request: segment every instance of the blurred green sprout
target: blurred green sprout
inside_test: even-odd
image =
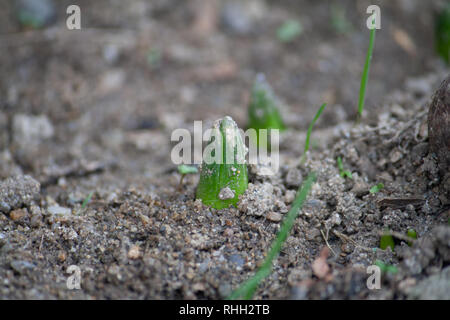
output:
[[[384,184],[382,183],[378,183],[378,184],[370,188],[372,189],[368,190],[371,192],[369,193],[375,194],[379,192],[384,188]]]
[[[378,266],[383,274],[385,273],[389,273],[394,274],[398,272],[398,268],[392,265],[387,264],[380,260],[376,260],[374,264]]]
[[[369,44],[367,52],[366,59],[361,79],[358,106],[358,112],[356,120],[356,123],[359,123],[362,117],[362,112],[363,114],[365,100],[366,90],[369,74],[370,66],[373,54],[373,50],[375,42],[376,28],[372,28],[370,32]],[[375,21],[372,22],[375,23]]]
[[[450,63],[450,4],[449,2],[437,16],[435,22],[435,45],[437,53],[442,57],[444,61],[448,64]]]
[[[278,40],[282,42],[287,43],[294,41],[301,34],[303,30],[303,28],[301,24],[298,20],[286,20],[277,30],[277,36]]]
[[[413,239],[417,239],[417,234],[415,230],[411,228],[409,230],[408,228],[407,235],[408,237]],[[408,245],[411,246],[412,246],[412,241],[408,241]]]
[[[183,164],[181,165],[179,165],[177,169],[178,169],[178,171],[181,175],[192,174],[198,173],[198,169],[197,167]]]
[[[326,103],[325,103],[321,105],[321,106],[318,110],[307,131],[304,149],[304,152],[301,158],[300,162],[303,164],[306,162],[306,153],[308,152],[310,144],[310,139],[313,127],[315,123],[318,119],[322,113],[325,107],[326,107]]]
[[[341,157],[337,157],[337,163],[339,171],[339,173],[342,178],[347,178],[345,177],[352,179],[352,173],[348,170],[344,170],[343,163]]]
[[[179,185],[181,186],[184,178],[187,174],[193,174],[198,173],[198,169],[196,166],[192,166],[183,164],[177,167],[178,171],[181,176]]]
[[[161,60],[161,55],[162,57],[160,50],[154,48],[150,50],[149,51],[147,55],[147,61],[150,66],[154,67],[158,66]]]
[[[394,251],[395,243],[394,245],[394,240],[388,229],[386,229],[385,233],[381,236],[380,241],[380,249],[385,250],[389,247],[390,247],[392,251]]]
[[[81,210],[84,210],[87,206],[91,199],[94,193],[95,192],[90,192],[86,198],[84,200],[81,207]]]
[[[336,32],[340,34],[345,34],[351,31],[353,27],[352,25],[346,16],[346,12],[344,6],[340,5],[333,4],[330,9],[331,11],[331,23]]]
[[[268,139],[270,136],[270,131],[274,129],[282,131],[286,129],[279,110],[279,106],[280,102],[273,92],[272,88],[266,80],[265,75],[260,73],[256,77],[252,90],[248,111],[248,128],[256,129],[257,141],[257,145],[269,145]],[[267,129],[267,134],[260,134],[259,129]]]

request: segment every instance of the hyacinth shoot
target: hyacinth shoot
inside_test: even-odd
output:
[[[277,129],[281,131],[286,129],[278,108],[279,103],[271,87],[266,80],[264,74],[258,74],[253,87],[248,112],[248,128],[256,129],[258,145],[264,145],[268,143],[267,139],[270,134],[270,129]],[[269,134],[267,135],[259,135],[259,129],[267,129]]]
[[[244,144],[237,125],[231,117],[227,116],[223,118],[215,121],[211,130],[211,137],[208,144],[204,150],[203,161],[201,168],[200,180],[196,192],[196,198],[201,199],[203,203],[216,209],[221,209],[236,205],[239,199],[239,195],[243,194],[247,188],[248,184],[248,180],[247,167],[245,162],[246,148]]]

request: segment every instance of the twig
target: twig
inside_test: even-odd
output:
[[[356,247],[363,249],[363,250],[373,252],[373,248],[371,248],[359,245],[359,244],[348,236],[339,232],[335,230],[333,230],[333,233],[339,238],[345,242],[349,242],[353,244]]]
[[[38,250],[39,254],[41,251],[41,249],[43,244],[44,234],[42,234],[40,244]]]
[[[328,239],[329,229],[327,229],[327,233],[325,237],[325,235],[323,231],[324,230],[320,230],[320,231],[325,242],[327,246],[333,254],[335,256],[337,255],[333,249],[332,249],[327,240]]]

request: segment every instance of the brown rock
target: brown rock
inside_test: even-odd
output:
[[[327,259],[329,255],[329,249],[325,246],[321,251],[319,257],[318,257],[313,261],[312,266],[313,273],[320,279],[322,279],[326,277],[330,272],[330,268],[327,262]]]
[[[66,254],[65,252],[61,250],[58,255],[58,259],[60,262],[64,262],[66,259]]]
[[[27,209],[18,209],[11,211],[9,215],[12,221],[18,221],[24,219],[28,214]]]
[[[450,74],[441,84],[439,89],[435,93],[429,108],[428,117],[428,128],[430,149],[437,157],[440,171],[443,174],[447,172],[450,165]]]

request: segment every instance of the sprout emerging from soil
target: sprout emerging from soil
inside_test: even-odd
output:
[[[341,157],[337,157],[337,162],[340,175],[343,178],[347,178],[345,177],[352,179],[352,173],[348,170],[344,170],[342,159]]]
[[[415,230],[411,228],[407,230],[407,236],[413,239],[417,239],[417,234]],[[410,240],[408,243],[409,246],[412,246],[412,242]]]
[[[296,20],[289,20],[285,22],[277,29],[277,38],[282,42],[287,43],[291,42],[297,38],[302,32],[303,28],[300,22]]]
[[[211,137],[208,145],[205,150],[204,155],[199,182],[196,193],[196,198],[201,199],[203,203],[216,209],[221,209],[236,205],[239,199],[239,195],[243,194],[247,188],[248,182],[247,166],[245,162],[246,149],[236,124],[231,117],[226,116],[222,119],[215,121],[211,133]]]
[[[385,229],[385,234],[382,235],[380,239],[380,247],[382,250],[386,250],[389,246],[393,252],[394,251],[395,243],[394,245],[394,240],[388,229],[386,231]]]
[[[393,265],[391,265],[387,264],[380,260],[376,260],[375,263],[380,269],[383,274],[385,273],[389,273],[394,274],[398,272],[398,268]]]
[[[268,252],[264,261],[256,273],[251,278],[246,281],[227,298],[229,299],[251,299],[260,283],[271,273],[274,260],[277,258],[281,251],[283,245],[287,239],[293,227],[299,212],[311,188],[317,177],[315,172],[311,172],[305,182],[299,188],[295,199],[291,208],[284,219],[279,232],[274,240],[271,248]]]
[[[361,78],[358,107],[358,112],[357,116],[356,123],[359,123],[362,117],[362,115],[364,108],[366,89],[369,74],[370,66],[372,58],[374,45],[375,41],[375,36],[376,28],[372,28],[370,32],[370,37],[368,50],[367,52],[365,64]]]
[[[81,210],[84,210],[86,208],[92,197],[94,192],[90,192],[86,198],[84,200],[81,207]]]
[[[369,190],[370,192],[370,193],[374,194],[379,192],[380,191],[384,188],[384,184],[382,183],[378,183],[378,184],[374,186]]]
[[[276,129],[282,131],[286,129],[278,108],[279,103],[277,97],[275,96],[271,87],[266,80],[264,74],[258,74],[253,87],[248,112],[248,127],[256,130],[258,145],[267,145],[267,140],[270,135],[270,129]],[[259,129],[267,129],[269,134],[267,135],[259,135]]]
[[[193,174],[198,173],[198,171],[197,167],[193,166],[185,165],[183,164],[178,166],[178,171],[181,176],[179,184],[180,187],[182,185],[184,178],[187,174]]]
[[[310,143],[310,138],[312,131],[313,127],[315,123],[318,119],[322,113],[325,107],[326,107],[326,103],[323,103],[317,112],[307,131],[305,143],[304,152],[301,158],[300,162],[303,164],[306,162],[306,153],[308,152]]]
[[[448,65],[450,62],[450,4],[446,4],[448,5],[440,12],[436,18],[435,27],[436,49],[437,52],[446,62]]]
[[[443,176],[442,178],[445,179],[445,175],[448,175],[448,179],[450,179],[449,169],[450,167],[450,74],[441,84],[439,89],[435,93],[429,108],[428,117],[428,130],[430,151],[436,155],[440,171]]]

